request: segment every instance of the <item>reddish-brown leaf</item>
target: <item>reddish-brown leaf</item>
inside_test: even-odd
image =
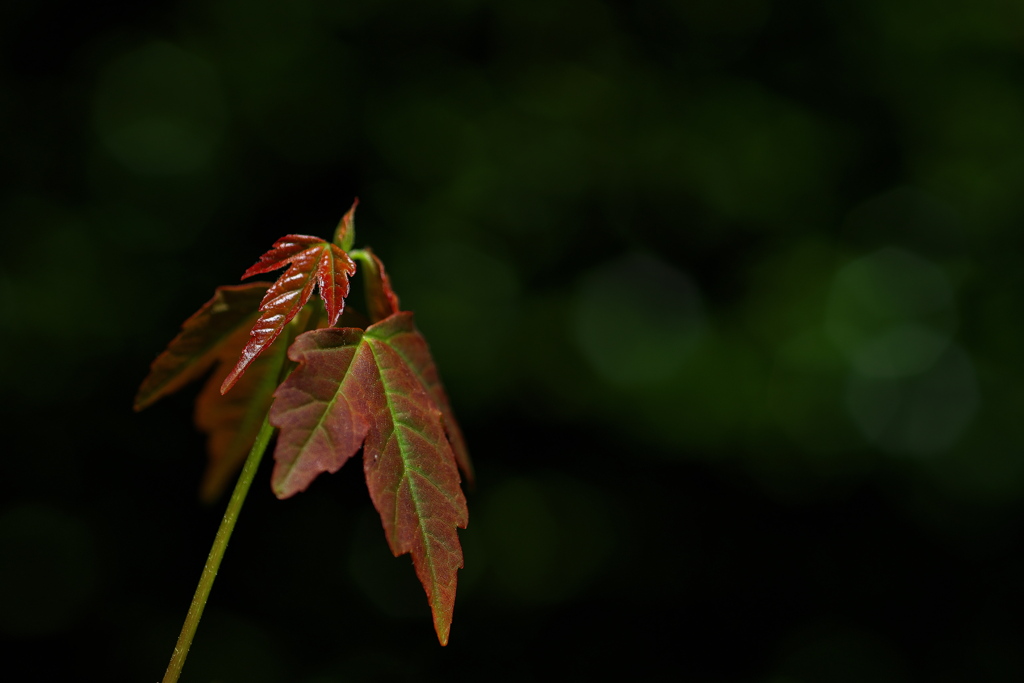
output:
[[[135,398],[134,409],[139,411],[201,376],[222,356],[224,350],[239,333],[244,333],[257,317],[259,304],[271,283],[253,282],[247,284],[217,288],[213,297],[183,323],[181,331],[154,361]]]
[[[287,349],[297,334],[310,328],[316,314],[307,305],[286,327],[284,333],[249,366],[232,391],[221,395],[220,386],[248,339],[247,330],[243,328],[224,347],[220,357],[221,361],[204,386],[196,401],[194,421],[198,429],[208,435],[207,444],[208,462],[200,487],[200,498],[206,502],[212,502],[220,496],[243,465],[273,400],[273,394],[280,383],[287,358]]]
[[[355,265],[346,253],[338,246],[315,237],[302,235],[288,235],[274,243],[273,247],[243,274],[243,278],[289,266],[287,270],[266,293],[259,307],[260,315],[253,326],[249,339],[236,365],[223,381],[220,392],[226,393],[235,383],[251,362],[278,337],[285,326],[304,306],[317,285],[327,310],[329,324],[334,326],[343,311],[345,298],[349,290],[349,278],[355,273]]]
[[[464,563],[455,527],[465,528],[468,516],[455,458],[446,430],[443,414],[423,378],[438,377],[425,342],[413,323],[411,312],[399,312],[364,330],[353,328],[322,329],[300,335],[289,349],[289,357],[300,364],[275,394],[269,421],[280,429],[272,483],[276,494],[283,499],[305,489],[319,473],[336,471],[363,446],[364,470],[371,497],[380,515],[391,551],[396,555],[411,553],[417,575],[426,591],[440,643],[447,644],[457,581],[457,571]]]
[[[273,392],[279,384],[288,346],[297,334],[309,328],[318,314],[308,306],[286,328],[287,332],[252,364],[235,389],[227,395],[220,395],[219,388],[249,338],[249,329],[258,315],[258,306],[271,283],[256,282],[243,285],[217,288],[213,298],[186,320],[180,333],[154,362],[136,397],[135,409],[140,410],[205,374],[212,366],[216,366],[196,400],[195,423],[198,429],[208,435],[207,448],[209,459],[200,490],[201,499],[209,502],[217,498],[244,461],[273,399]]]
[[[358,252],[364,268],[363,273],[366,292],[365,296],[369,315],[373,322],[378,322],[399,311],[399,300],[392,287],[388,276],[382,262],[370,248],[366,247]]]
[[[414,337],[408,337],[396,347],[401,349],[406,362],[416,374],[442,413],[444,425],[459,466],[470,485],[474,480],[473,468],[461,430],[452,410],[446,393],[422,336],[418,334]],[[368,246],[358,253],[362,265],[368,310],[372,321],[377,322],[399,312],[399,300],[392,287],[383,263]]]
[[[443,426],[454,453],[457,464],[471,485],[474,480],[474,473],[468,450],[460,427],[455,417],[435,364],[430,353],[425,339],[417,330],[415,334],[396,335],[390,343],[391,346],[426,390],[441,413]]]

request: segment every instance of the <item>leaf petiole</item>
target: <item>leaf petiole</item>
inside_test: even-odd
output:
[[[245,462],[217,532],[184,624],[165,675],[162,683],[177,683],[222,559],[239,514],[264,453],[275,430],[266,416],[251,450]]]

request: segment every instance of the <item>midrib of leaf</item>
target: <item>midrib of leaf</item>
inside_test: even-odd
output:
[[[386,337],[374,335],[374,338],[378,339],[387,344],[403,361],[406,367],[410,369],[429,398],[433,402],[434,400],[428,384],[423,376],[420,372],[418,366],[414,363],[405,355],[401,349],[391,344],[390,341],[396,337],[405,334],[410,334],[409,330],[401,330],[390,334]]]
[[[320,281],[319,274],[321,270],[320,263],[325,253],[328,256],[329,262],[327,266],[329,274],[329,281],[326,283],[329,290],[331,299],[339,313],[343,310],[344,300],[342,298],[341,307],[337,306],[338,302],[334,301],[335,294],[334,290],[335,286],[335,281],[334,277],[336,269],[336,263],[337,259],[330,244],[325,242],[321,250],[321,254],[317,256],[317,265],[311,270],[311,274],[316,274],[318,283],[320,287],[320,297],[326,302],[328,295],[324,290],[323,282]],[[328,321],[333,324],[335,321]]]
[[[360,346],[365,343],[365,337],[360,337],[360,341],[357,345],[347,364],[337,385],[337,389],[327,404],[326,408],[321,414],[316,423],[315,427],[309,433],[311,436],[303,441],[303,448],[287,468],[287,476],[282,479],[286,480],[289,478],[296,465],[301,459],[300,455],[302,451],[308,443],[313,434],[321,430],[327,415],[331,413],[337,400],[343,393],[342,389],[345,381],[347,378],[353,362],[358,354]],[[332,441],[328,432],[324,431],[327,436],[328,441]],[[349,402],[346,396],[345,401]]]
[[[374,334],[368,335],[371,339],[375,339],[385,344],[401,358],[405,366],[411,370],[430,402],[434,404],[434,398],[427,383],[415,364],[397,347],[389,343],[393,338],[405,334],[413,334],[407,330],[400,330],[385,336],[377,334],[378,330],[374,330]],[[417,468],[409,466],[409,469],[417,472],[440,492],[449,500],[454,502],[453,497],[446,492],[443,488],[439,486],[425,473]],[[412,425],[396,420],[395,422],[409,428],[413,431],[423,436],[429,441],[423,431]],[[435,407],[443,415],[443,411],[435,403]],[[390,399],[389,402],[388,400],[390,410]],[[447,436],[445,438],[447,442]]]
[[[430,385],[420,371],[418,364],[412,362],[408,356],[399,347],[393,346],[390,342],[393,338],[405,334],[414,334],[408,330],[401,330],[390,334],[386,337],[374,335],[374,338],[378,339],[384,342],[402,359],[406,366],[410,369],[420,385],[424,390],[431,402],[435,402],[435,407],[441,412],[442,420],[447,419],[441,405],[437,405]],[[443,427],[445,431],[445,437],[454,451],[454,445],[448,435],[449,426],[443,423]],[[457,453],[455,453],[457,463],[461,471],[462,465]],[[453,500],[451,496],[444,494],[448,499]]]
[[[406,481],[411,493],[417,514],[417,526],[422,540],[433,585],[431,603],[440,603],[440,597],[437,590],[438,579],[431,547],[429,540],[433,536],[428,536],[421,512],[423,505],[412,477],[408,474],[411,470],[416,473],[447,498],[451,498],[426,473],[410,465],[406,456],[406,444],[395,425],[405,425],[396,418],[396,412],[393,406],[385,375],[381,368],[377,352],[374,348],[372,343],[367,342],[373,356],[380,380],[385,389],[384,393],[389,414],[392,418],[391,432],[387,440],[395,438],[399,446],[403,469],[402,481]],[[400,507],[396,505],[393,521],[393,527],[397,530],[399,526],[398,516]],[[378,338],[385,344],[385,339]]]

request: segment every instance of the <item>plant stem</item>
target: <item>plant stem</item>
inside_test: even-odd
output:
[[[163,679],[163,683],[177,683],[219,567],[242,506],[274,430],[266,416],[254,444],[246,460],[223,517],[209,554],[175,649]]]

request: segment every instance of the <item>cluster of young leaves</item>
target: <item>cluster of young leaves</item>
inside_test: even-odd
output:
[[[439,641],[447,644],[462,553],[456,530],[467,526],[468,515],[459,472],[471,480],[472,469],[465,443],[423,336],[414,325],[412,312],[402,311],[382,262],[369,248],[353,251],[355,202],[339,224],[332,242],[305,235],[283,236],[242,278],[287,267],[275,283],[259,282],[218,288],[211,300],[185,322],[180,333],[154,362],[134,401],[138,411],[214,369],[196,402],[195,424],[208,435],[209,462],[200,493],[207,502],[216,498],[240,468],[266,416],[278,432],[271,486],[282,500],[306,489],[321,472],[335,472],[362,448],[363,466],[371,499],[380,515],[388,544],[395,556],[411,552],[415,571],[426,591]],[[344,308],[350,279],[355,273],[357,260],[364,275],[367,315]],[[321,299],[311,298],[316,288]]]

